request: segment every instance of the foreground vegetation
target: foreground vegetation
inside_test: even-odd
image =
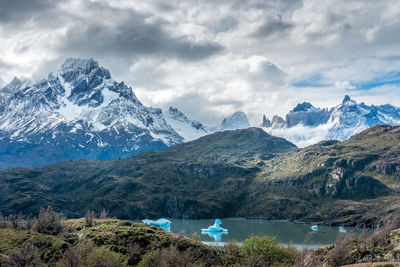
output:
[[[340,266],[358,264],[383,263],[380,265],[373,265],[375,266],[383,266],[387,267],[394,266],[398,266],[400,261],[400,231],[398,222],[390,221],[386,221],[379,226],[375,231],[365,230],[359,235],[352,233],[339,233],[335,244],[311,251],[306,250],[302,251],[301,256],[299,261],[301,266],[307,267],[320,266]],[[392,262],[397,262],[397,264],[393,266]],[[371,265],[364,265],[367,266],[373,266]]]
[[[40,211],[39,218],[33,219],[32,223],[9,221],[2,220],[0,232],[0,266],[86,266],[90,267],[137,266],[249,266],[294,265],[295,261],[299,258],[299,254],[295,248],[281,246],[269,237],[249,237],[241,247],[235,243],[231,243],[224,247],[210,247],[203,244],[195,238],[190,238],[166,232],[160,228],[132,222],[105,218],[95,218],[93,212],[88,212],[84,218],[80,219],[65,220],[58,214],[49,209]]]
[[[167,232],[160,228],[139,223],[115,219],[105,218],[107,213],[103,211],[98,219],[91,210],[81,219],[65,219],[59,214],[49,208],[40,210],[38,218],[28,219],[17,216],[10,216],[7,220],[0,215],[0,267],[11,266],[52,266],[79,267],[150,266],[156,267],[181,266],[247,266],[251,267],[278,266],[312,267],[321,266],[342,266],[348,264],[382,262],[384,266],[394,266],[384,262],[400,262],[400,231],[398,222],[386,221],[375,231],[365,230],[360,234],[350,233],[339,233],[335,244],[314,250],[305,249],[301,252],[290,246],[283,246],[277,243],[274,238],[263,236],[251,236],[241,244],[233,242],[221,247],[210,247],[200,242],[198,235],[194,234],[191,238]]]

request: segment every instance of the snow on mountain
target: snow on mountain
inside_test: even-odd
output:
[[[249,128],[250,126],[248,119],[245,113],[241,111],[238,111],[233,114],[223,119],[220,126],[219,131],[242,129]]]
[[[273,117],[271,121],[271,126],[269,126],[273,129],[279,129],[285,126],[285,120],[282,118],[276,115],[274,116]]]
[[[204,126],[204,125],[197,121],[193,121],[189,119],[180,111],[176,108],[170,107],[168,111],[165,114],[165,118],[168,124],[172,126],[172,127],[179,135],[183,137],[186,142],[194,140],[199,138],[212,132]]]
[[[185,140],[166,121],[161,109],[144,106],[137,98],[131,88],[126,86],[123,82],[117,82],[112,79],[109,71],[92,59],[87,60],[79,59],[67,59],[62,65],[59,71],[49,74],[47,78],[34,83],[30,83],[16,79],[0,90],[2,104],[0,110],[0,168],[6,168],[20,166],[35,167],[67,159],[109,159],[130,156],[144,151],[161,149],[171,145],[181,143]]]
[[[388,104],[379,106],[373,105],[369,106],[364,103],[358,103],[346,95],[343,100],[342,103],[330,109],[331,110],[316,108],[307,102],[299,104],[286,115],[286,121],[275,115],[269,127],[263,126],[264,130],[271,134],[286,138],[296,144],[297,146],[302,147],[316,143],[322,140],[345,140],[357,133],[367,128],[377,124],[400,125],[400,108]],[[268,120],[263,117],[263,121]]]
[[[321,124],[326,123],[329,118],[329,113],[327,109],[322,109],[316,108],[311,104],[307,102],[302,102],[304,103],[299,104],[292,110],[286,115],[286,124],[288,128],[293,127],[299,124],[302,124],[308,126],[316,126]]]

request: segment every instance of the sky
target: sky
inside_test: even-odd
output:
[[[7,84],[14,76],[35,79],[46,78],[49,72],[56,71],[65,59],[70,57],[93,58],[109,70],[116,81],[123,81],[131,87],[144,105],[166,109],[170,106],[177,107],[189,117],[211,126],[217,125],[222,118],[238,110],[244,111],[248,115],[252,126],[261,123],[263,113],[270,118],[276,114],[283,116],[299,102],[307,101],[318,107],[331,107],[339,104],[346,94],[358,101],[370,104],[381,104],[390,103],[400,107],[400,1],[396,0],[247,0],[145,0],[0,0],[0,86]]]

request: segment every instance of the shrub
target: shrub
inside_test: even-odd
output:
[[[142,251],[139,245],[135,243],[131,244],[129,244],[127,249],[128,255],[128,265],[136,265],[140,262],[141,258]]]
[[[395,221],[391,221],[387,220],[380,225],[374,233],[367,238],[366,243],[375,247],[376,246],[385,241],[392,231],[398,227],[399,225]]]
[[[354,236],[350,234],[347,234],[339,233],[337,237],[336,242],[333,246],[333,247],[328,253],[326,258],[326,262],[331,265],[334,266],[341,266],[348,262],[347,261],[349,257],[349,253],[352,248],[352,243],[354,240]]]
[[[108,211],[107,210],[103,208],[101,211],[99,218],[102,219],[104,219],[108,218]]]
[[[241,263],[244,257],[243,252],[241,248],[237,242],[230,242],[226,244],[224,245],[226,246],[221,247],[220,250],[224,256],[225,261],[225,265],[231,265],[235,263]]]
[[[2,214],[1,212],[0,215],[0,228],[6,228],[7,226],[7,220]]]
[[[10,214],[8,218],[9,223],[10,222],[13,229],[17,229],[20,225],[21,227],[21,223],[23,219],[23,218],[22,214],[14,215],[15,214]]]
[[[191,238],[197,241],[200,241],[200,235],[196,232],[192,234]]]
[[[70,267],[114,267],[125,266],[124,262],[120,256],[116,253],[111,251],[105,247],[97,247],[90,241],[85,241],[81,243],[74,247],[69,248],[64,254],[63,258],[59,265],[59,266]]]
[[[27,243],[21,248],[16,248],[10,251],[9,255],[3,258],[0,265],[6,267],[23,267],[28,266],[32,267],[43,266],[43,264],[40,260],[38,256],[38,249],[31,244]]]
[[[92,211],[88,210],[85,215],[85,224],[88,228],[89,227],[93,226],[94,218],[95,220],[95,215],[94,211]]]
[[[170,247],[152,251],[143,256],[142,259],[138,265],[138,267],[146,267],[150,266],[155,267],[162,267],[167,266],[174,267],[187,266],[188,262],[185,262],[186,257],[183,257],[176,247],[172,246],[170,246]]]
[[[242,249],[243,249],[244,255],[247,259],[253,256],[260,256],[263,260],[267,266],[278,264],[288,264],[292,265],[298,257],[298,253],[296,249],[291,247],[285,248],[281,246],[275,242],[275,238],[271,238],[267,236],[252,236],[244,241]]]
[[[54,235],[56,235],[62,232],[63,230],[62,219],[62,215],[55,212],[49,207],[47,209],[41,208],[39,214],[38,218],[34,227],[34,228],[37,232],[42,233]]]
[[[104,247],[101,247],[97,248],[93,248],[88,254],[83,266],[94,267],[112,267],[125,266],[122,260],[118,254],[109,250],[108,248]]]
[[[262,267],[267,266],[262,256],[252,255],[247,260],[247,262],[246,267]]]

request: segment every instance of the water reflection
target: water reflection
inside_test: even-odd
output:
[[[206,235],[214,239],[215,242],[222,242],[222,235],[229,234],[226,232],[218,232],[220,233],[212,232],[203,232],[200,234],[205,235]]]

